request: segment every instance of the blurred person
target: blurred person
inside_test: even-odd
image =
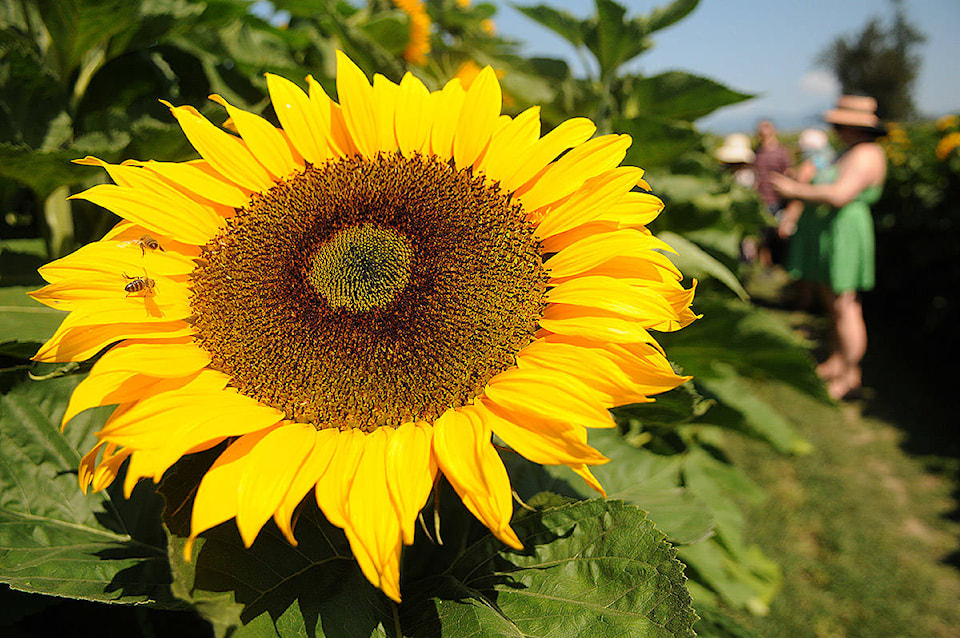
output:
[[[803,309],[809,309],[813,303],[815,292],[815,283],[804,278],[801,260],[801,256],[816,251],[819,241],[819,229],[816,216],[812,213],[805,218],[802,216],[804,205],[801,200],[793,199],[788,202],[782,212],[777,229],[779,238],[787,243],[786,267],[791,276],[797,281],[797,305]],[[817,183],[816,176],[826,169],[834,162],[836,155],[830,144],[827,133],[823,130],[810,128],[801,132],[798,142],[802,157],[801,163],[795,170],[796,180],[801,183]]]
[[[713,154],[724,166],[736,183],[747,188],[754,188],[756,181],[755,171],[752,165],[755,160],[755,154],[751,147],[751,141],[748,135],[741,133],[734,133],[725,137],[722,145]]]
[[[750,137],[742,133],[734,133],[725,137],[722,145],[714,152],[714,156],[720,161],[736,183],[746,188],[754,189],[756,185],[756,176],[753,165],[756,158]],[[742,259],[747,262],[752,262],[757,259],[759,246],[755,237],[743,237],[740,248]]]
[[[768,119],[763,119],[758,122],[756,131],[758,140],[754,165],[756,180],[756,189],[771,215],[779,222],[780,213],[784,205],[784,200],[773,187],[771,179],[774,174],[787,175],[791,173],[793,159],[789,150],[779,141],[776,129],[772,121]],[[764,235],[760,251],[760,264],[768,268],[774,263],[782,263],[783,244],[775,228],[770,228]]]
[[[876,111],[878,105],[873,98],[862,96],[841,96],[835,109],[825,112],[822,119],[831,125],[846,148],[836,163],[818,173],[813,183],[805,184],[784,176],[771,176],[773,186],[780,195],[789,199],[799,199],[809,203],[801,218],[816,241],[793,260],[798,276],[816,283],[831,314],[833,333],[832,353],[816,370],[827,383],[828,391],[834,399],[854,396],[861,386],[860,363],[866,351],[867,334],[858,293],[874,287],[874,235],[870,206],[878,201],[886,175],[886,157],[876,139],[885,133]]]

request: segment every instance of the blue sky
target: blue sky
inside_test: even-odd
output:
[[[889,20],[894,12],[890,0],[704,0],[687,18],[654,36],[655,46],[630,64],[629,69],[649,75],[676,69],[708,77],[741,91],[759,94],[754,100],[719,111],[699,121],[699,127],[721,133],[752,129],[758,117],[771,117],[783,128],[796,128],[816,122],[816,115],[830,106],[839,91],[829,74],[815,67],[815,58],[837,35],[858,32],[873,15]],[[921,113],[936,116],[960,110],[960,0],[905,0],[907,18],[927,36],[919,51],[924,61],[915,89],[915,98]],[[582,66],[572,47],[551,32],[514,10],[506,0],[493,0],[500,8],[495,19],[500,35],[524,42],[524,54],[566,58],[576,74],[582,73]],[[544,2],[581,16],[589,15],[594,9],[594,0],[554,0]],[[620,0],[630,15],[647,12],[669,0]],[[518,0],[514,4],[535,5],[541,1]]]

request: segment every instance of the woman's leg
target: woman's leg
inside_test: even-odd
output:
[[[835,308],[837,343],[837,351],[842,359],[843,371],[832,379],[828,387],[831,396],[840,399],[852,390],[859,388],[861,384],[861,374],[860,363],[866,351],[867,343],[867,333],[860,302],[855,291],[847,291],[835,296]]]
[[[846,366],[841,351],[838,334],[839,316],[838,311],[837,296],[827,284],[817,283],[817,287],[823,306],[830,313],[830,329],[829,342],[830,354],[827,359],[817,366],[816,373],[825,381],[830,381],[844,372]]]

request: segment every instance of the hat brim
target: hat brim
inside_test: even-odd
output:
[[[725,148],[721,147],[715,151],[715,156],[720,162],[728,164],[743,163],[747,164],[752,163],[755,159],[754,153],[748,149],[732,148]]]
[[[881,120],[874,113],[870,113],[845,109],[834,109],[826,111],[822,114],[822,118],[825,122],[836,125],[867,129],[872,130],[882,130]]]

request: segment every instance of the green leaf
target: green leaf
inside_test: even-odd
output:
[[[425,580],[417,586],[418,597],[429,598],[406,613],[405,626],[435,626],[437,634],[491,636],[693,636],[692,625],[696,617],[691,605],[680,563],[675,560],[675,551],[640,509],[617,501],[590,500],[533,513],[514,520],[512,525],[526,548],[522,553],[505,547],[489,534],[463,549],[442,579]]]
[[[633,143],[624,162],[647,169],[659,166],[666,166],[683,155],[699,148],[701,141],[701,134],[688,122],[677,120],[667,117],[639,113],[629,117],[615,117],[610,124],[613,130],[631,135],[633,139]]]
[[[713,277],[722,283],[733,292],[742,300],[746,301],[750,297],[732,271],[697,245],[680,235],[667,231],[663,231],[657,236],[676,250],[678,254],[667,254],[687,277],[696,278]]]
[[[672,119],[693,121],[705,116],[722,107],[738,103],[751,98],[752,95],[735,91],[710,79],[679,71],[670,71],[652,77],[636,79],[631,85],[630,101],[635,101],[640,112]]]
[[[643,21],[625,21],[626,8],[612,0],[595,0],[597,11],[595,20],[585,35],[585,45],[595,56],[600,67],[602,79],[610,79],[615,75],[618,68],[650,47],[646,27]]]
[[[55,331],[65,316],[65,312],[46,307],[27,296],[27,292],[34,290],[38,287],[9,286],[0,288],[0,340],[11,340],[41,342],[47,340]]]
[[[546,5],[524,6],[513,4],[513,8],[559,35],[577,48],[583,44],[584,25],[580,20],[568,12]]]
[[[172,608],[178,606],[169,589],[170,575],[159,527],[159,499],[146,487],[136,490],[131,500],[114,503],[107,494],[83,495],[77,484],[76,471],[81,455],[95,443],[93,433],[101,427],[110,409],[97,409],[84,412],[72,420],[63,434],[59,427],[68,396],[80,380],[76,375],[40,382],[26,381],[24,373],[0,373],[0,386],[7,390],[0,398],[0,545],[0,580],[21,591],[107,602],[146,603]]]
[[[379,14],[360,26],[360,30],[364,32],[371,41],[375,42],[392,54],[398,56],[402,54],[409,41],[409,32],[408,19],[400,12],[395,11]]]
[[[668,5],[655,8],[646,18],[647,28],[650,33],[669,27],[688,15],[698,6],[700,0],[676,0]]]
[[[589,443],[611,460],[607,463],[590,469],[607,491],[608,498],[620,499],[646,510],[650,518],[672,543],[683,544],[698,542],[710,536],[713,530],[713,518],[708,508],[681,485],[682,457],[656,454],[644,448],[630,445],[624,437],[614,430],[590,432]],[[564,466],[541,466],[527,461],[515,453],[506,452],[502,454],[514,487],[522,499],[531,504],[536,501],[538,493],[551,492],[571,499],[585,499],[596,495],[580,478]]]
[[[710,394],[717,398],[721,405],[721,409],[712,409],[706,416],[705,421],[735,428],[751,436],[767,441],[779,452],[785,454],[807,454],[813,451],[811,444],[800,436],[789,423],[785,417],[751,391],[748,385],[729,364],[715,361],[713,368],[717,376],[711,379],[700,379],[699,384]]]
[[[715,367],[716,362],[730,365],[739,375],[753,379],[767,379],[788,384],[816,398],[828,400],[822,383],[815,373],[813,361],[803,343],[782,320],[762,309],[737,301],[725,301],[703,296],[695,299],[695,307],[704,317],[680,331],[657,335],[670,357],[683,371],[699,380],[719,379],[729,371]]]
[[[782,575],[779,565],[764,556],[757,546],[752,546],[741,556],[733,557],[727,549],[718,543],[708,542],[686,546],[678,549],[678,554],[691,571],[691,577],[702,581],[725,602],[733,607],[745,609],[757,615],[765,615],[769,610],[769,606],[782,584]]]

